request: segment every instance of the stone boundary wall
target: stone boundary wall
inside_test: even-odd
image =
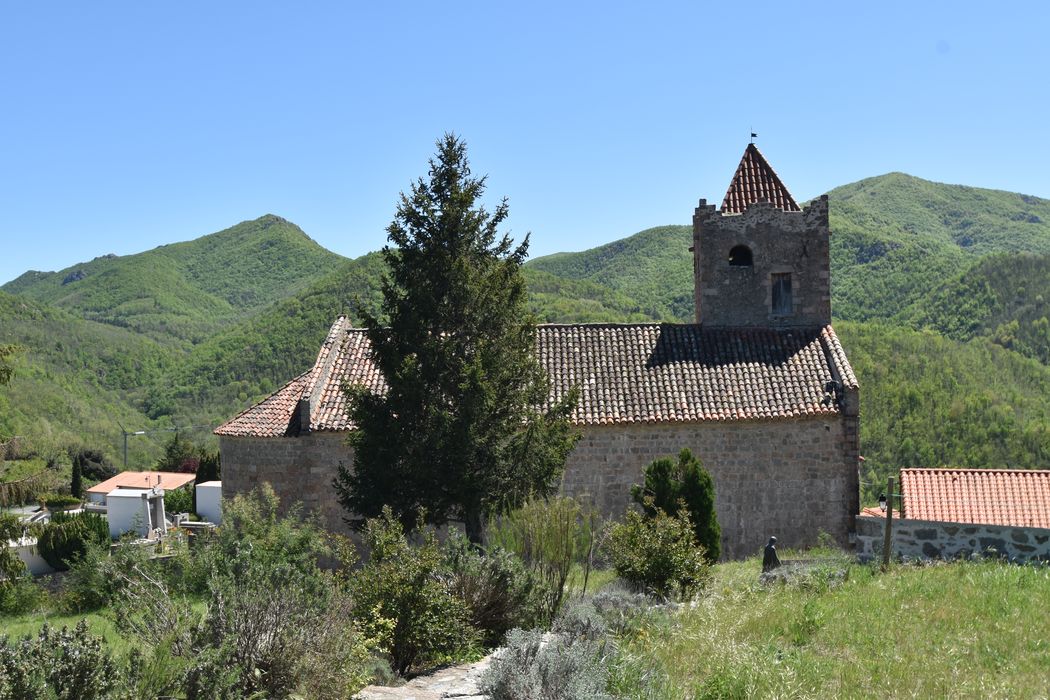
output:
[[[951,559],[975,555],[989,555],[994,549],[995,555],[1019,562],[1037,561],[1050,562],[1050,529],[905,519],[894,519],[892,527],[892,555],[910,559]],[[858,559],[865,561],[882,557],[886,519],[873,516],[858,516],[856,520],[857,531],[856,552]]]

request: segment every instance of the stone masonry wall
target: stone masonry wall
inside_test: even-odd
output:
[[[814,544],[823,530],[845,545],[853,525],[851,514],[856,513],[857,483],[855,432],[850,430],[851,419],[835,416],[776,421],[736,421],[684,424],[589,426],[581,430],[582,438],[567,462],[562,491],[597,504],[606,517],[621,517],[630,505],[630,486],[641,482],[643,469],[656,458],[676,455],[684,446],[692,449],[712,474],[716,489],[716,506],[723,534],[723,550],[727,558],[738,558],[757,553],[770,535],[776,535],[784,547],[801,547]],[[276,438],[220,437],[224,498],[247,491],[264,482],[270,482],[286,507],[298,500],[307,510],[318,513],[324,525],[334,532],[348,532],[332,485],[340,463],[351,464],[354,458],[342,433],[315,433],[300,437]]]
[[[857,463],[844,418],[840,417],[772,421],[732,421],[708,423],[600,426],[587,428],[568,461],[562,491],[598,504],[606,516],[620,517],[631,504],[630,486],[641,482],[643,469],[656,458],[675,455],[687,446],[712,474],[716,490],[716,507],[722,531],[723,551],[726,558],[742,558],[759,552],[771,534],[777,536],[782,547],[802,547],[815,544],[822,530],[846,547],[853,524],[851,514],[857,512]]]
[[[282,510],[286,512],[291,505],[300,502],[306,511],[316,513],[325,527],[331,531],[346,534],[350,531],[343,521],[344,511],[337,499],[333,485],[340,464],[353,464],[353,450],[345,445],[346,433],[316,432],[298,437],[265,438],[221,436],[219,441],[222,466],[222,489],[224,498],[229,498],[236,494],[248,492],[262,483],[270,483],[281,500]]]
[[[1050,529],[916,520],[906,518],[893,520],[891,536],[892,556],[910,559],[950,559],[975,555],[1005,557],[1010,560],[1050,562]],[[883,553],[885,518],[858,515],[856,552],[859,559],[863,561],[881,557]]]
[[[767,203],[753,203],[744,214],[722,214],[702,199],[695,211],[693,222],[693,238],[696,322],[711,327],[821,327],[831,322],[830,263],[830,234],[827,197],[823,195],[800,212],[785,212]],[[792,285],[792,314],[775,316],[772,311],[772,274],[790,272]],[[729,266],[729,253],[736,245],[745,245],[752,251],[752,266]]]

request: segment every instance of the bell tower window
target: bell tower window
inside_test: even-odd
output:
[[[751,267],[753,264],[752,253],[749,247],[745,245],[737,245],[730,250],[728,262],[730,266],[739,267]]]
[[[774,273],[772,276],[772,293],[771,314],[778,315],[784,316],[792,314],[792,282],[790,273]]]

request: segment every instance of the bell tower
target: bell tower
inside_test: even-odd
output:
[[[747,147],[719,210],[702,198],[693,216],[694,295],[696,323],[712,328],[760,327],[765,328],[816,328],[831,324],[829,225],[827,195],[823,195],[802,209],[752,142]]]

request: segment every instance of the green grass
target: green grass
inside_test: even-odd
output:
[[[865,566],[852,566],[847,581],[835,587],[780,585],[767,588],[758,584],[759,559],[718,565],[708,594],[697,607],[674,614],[660,613],[652,615],[621,644],[630,662],[620,670],[622,688],[632,697],[693,698],[797,697],[1045,697],[1050,670],[1050,569],[977,562],[895,567],[885,574]]]
[[[16,616],[0,617],[0,635],[7,635],[11,642],[28,635],[35,637],[45,623],[57,628],[67,627],[72,628],[82,619],[86,620],[91,633],[104,639],[107,647],[111,652],[121,655],[126,654],[134,646],[120,634],[112,614],[107,610],[82,614],[56,614],[46,611],[42,611]]]

